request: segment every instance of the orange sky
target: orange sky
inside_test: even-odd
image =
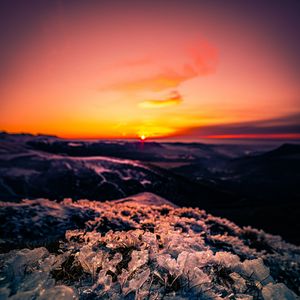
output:
[[[167,4],[157,7],[145,2],[128,7],[124,4],[99,6],[92,1],[87,6],[66,6],[64,1],[58,1],[59,5],[38,12],[39,18],[27,32],[25,38],[19,39],[7,64],[7,71],[1,84],[0,129],[12,132],[22,132],[54,134],[64,137],[89,138],[93,137],[108,138],[156,137],[181,136],[197,127],[193,137],[205,136],[205,128],[209,126],[246,123],[288,116],[299,112],[299,79],[288,56],[288,52],[277,37],[269,33],[269,28],[253,22],[252,18],[242,18],[237,15],[229,14],[227,10],[181,4],[175,1],[177,5]],[[278,136],[291,133],[278,132]],[[244,136],[243,131],[235,134]]]

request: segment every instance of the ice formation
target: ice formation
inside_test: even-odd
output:
[[[0,299],[68,299],[203,299],[240,299],[289,300],[298,299],[300,282],[300,248],[284,242],[281,238],[249,227],[242,228],[227,220],[213,216],[197,208],[178,208],[160,198],[150,194],[144,194],[122,201],[102,203],[84,200],[74,202],[67,200],[60,203],[54,203],[48,200],[28,200],[18,204],[8,203],[2,204],[1,213],[13,212],[17,217],[11,223],[7,217],[0,227],[2,251],[7,240],[15,249],[0,255]],[[48,237],[42,243],[30,244],[30,249],[24,248],[28,234],[23,230],[25,225],[35,233],[34,237],[41,235]],[[6,227],[15,234],[11,237],[4,234]],[[56,227],[59,232],[65,231],[64,237],[54,233]],[[53,246],[53,238],[57,240],[57,246]],[[53,229],[48,223],[55,225]]]

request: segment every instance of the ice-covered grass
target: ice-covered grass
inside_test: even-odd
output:
[[[1,240],[3,252],[7,241],[16,248],[25,244],[30,235],[24,233],[24,227],[45,239],[42,244],[30,245],[30,249],[17,249],[1,254],[0,299],[158,299],[279,299],[297,299],[300,283],[300,249],[293,245],[286,243],[279,237],[249,227],[241,228],[228,220],[212,216],[202,210],[193,208],[179,208],[152,194],[146,193],[121,201],[100,203],[84,200],[74,202],[67,200],[58,204],[47,200],[28,200],[19,204],[6,203],[2,205],[1,212],[12,213],[13,222],[6,218],[1,226]],[[56,247],[49,246],[48,239],[60,240]],[[60,234],[55,234],[56,230],[60,233],[66,231],[64,237]]]

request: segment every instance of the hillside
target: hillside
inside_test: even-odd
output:
[[[242,145],[213,145],[197,143],[165,143],[110,141],[81,141],[61,139],[53,136],[0,133],[0,201],[13,201],[18,202],[24,199],[44,198],[61,201],[65,198],[97,200],[101,201],[119,199],[143,192],[155,193],[179,206],[200,207],[215,215],[227,218],[242,226],[251,225],[282,236],[285,240],[299,245],[299,187],[299,147],[289,144],[270,151],[270,146]]]
[[[201,163],[195,163],[171,169],[173,172],[197,182],[207,181],[220,190],[224,190],[238,196],[240,201],[226,202],[224,206],[213,203],[202,207],[214,214],[220,215],[241,224],[251,224],[256,227],[282,235],[286,239],[296,244],[300,244],[300,240],[298,232],[300,231],[299,216],[300,210],[300,191],[299,187],[300,177],[300,145],[296,143],[292,144],[284,144],[270,151],[258,154],[252,154],[230,159],[209,167]]]
[[[1,299],[169,299],[297,299],[300,283],[300,248],[286,243],[279,237],[248,227],[241,228],[228,220],[216,217],[196,208],[179,208],[159,197],[146,193],[121,200],[101,203],[84,200],[76,202],[69,200],[58,203],[44,199],[23,201],[19,203],[2,203],[0,212],[2,221],[0,226],[2,253],[8,247],[17,249],[0,255],[1,270],[0,291]]]
[[[206,202],[233,201],[236,197],[219,189],[200,183],[194,183],[189,179],[173,173],[167,170],[137,160],[113,157],[113,153],[119,152],[129,153],[133,149],[142,156],[150,153],[143,150],[136,151],[135,144],[129,143],[122,145],[118,143],[82,143],[83,147],[89,149],[95,146],[98,150],[97,156],[74,156],[64,153],[53,154],[49,152],[52,146],[56,149],[60,148],[56,144],[72,151],[73,146],[69,142],[54,137],[2,134],[0,146],[0,201],[19,201],[25,198],[31,199],[42,198],[61,200],[65,198],[97,200],[101,201],[122,198],[142,192],[153,192],[179,205],[198,206],[200,202]],[[111,156],[104,156],[99,154],[106,153],[107,146],[115,151],[110,151]],[[161,147],[155,143],[155,149]],[[176,152],[176,157],[180,157],[180,153]],[[36,145],[43,145],[42,149]],[[153,149],[151,143],[148,148]],[[153,158],[157,157],[153,154]]]

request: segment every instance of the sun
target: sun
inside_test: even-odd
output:
[[[146,137],[145,135],[141,135],[140,138],[142,141],[145,141]]]

